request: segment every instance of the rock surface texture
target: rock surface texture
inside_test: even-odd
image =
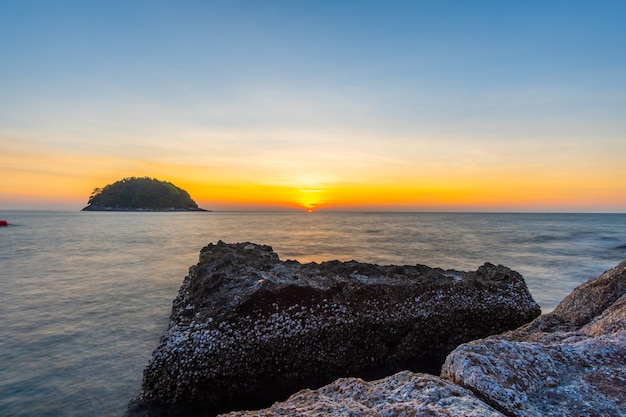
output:
[[[342,378],[317,390],[303,390],[293,395],[285,403],[277,403],[267,409],[259,411],[243,411],[228,413],[227,417],[246,417],[311,416],[328,416],[391,417],[395,416],[410,417],[432,416],[463,417],[504,417],[501,413],[480,400],[470,391],[428,374],[417,374],[406,370],[389,377],[371,382],[367,382],[357,378]]]
[[[626,261],[611,270],[581,285],[560,303],[554,311],[517,330],[493,337],[464,344],[449,355],[442,369],[441,377],[471,390],[488,403],[508,416],[626,416]]]
[[[304,388],[315,388],[347,376],[375,379],[404,370],[438,372],[447,354],[461,343],[516,328],[538,316],[541,311],[530,295],[521,275],[505,267],[486,264],[474,272],[445,271],[424,266],[381,266],[350,261],[301,264],[295,261],[281,261],[270,247],[250,243],[230,244],[219,242],[201,249],[199,264],[191,268],[175,300],[169,326],[144,373],[142,392],[131,407],[144,412],[169,409],[171,413],[211,412],[266,407]],[[406,386],[450,385],[427,378],[417,384],[412,373],[403,373],[394,380],[369,383],[358,380],[341,380],[318,394],[332,403],[344,385],[352,398],[359,392],[385,396],[383,386],[401,386],[398,381],[407,379]],[[421,401],[423,394],[399,387],[411,398],[392,406],[399,410],[419,401],[425,407],[438,407],[436,400]],[[377,399],[354,402],[364,409],[376,409]],[[442,398],[457,401],[457,394],[442,394]],[[467,392],[455,386],[453,392]]]

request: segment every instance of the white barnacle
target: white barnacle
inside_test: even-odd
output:
[[[558,386],[558,380],[555,378],[551,376],[548,376],[546,379],[546,385],[549,387],[554,387]]]

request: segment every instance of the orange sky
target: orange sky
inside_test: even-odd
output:
[[[31,152],[27,152],[22,141],[20,145],[11,145],[0,157],[0,172],[3,178],[13,178],[3,185],[0,200],[1,208],[56,208],[79,209],[85,205],[92,190],[128,176],[149,176],[169,181],[187,190],[202,208],[219,210],[298,209],[334,210],[401,210],[500,211],[623,211],[626,206],[626,176],[616,176],[616,167],[621,167],[621,155],[615,154],[596,160],[583,156],[572,166],[568,165],[572,155],[560,160],[552,156],[526,161],[513,159],[501,161],[487,158],[480,161],[473,159],[464,165],[454,160],[445,163],[427,160],[416,164],[401,160],[368,164],[361,161],[338,161],[315,167],[301,160],[302,172],[290,163],[283,167],[248,160],[230,161],[222,166],[182,165],[164,162],[158,163],[92,155],[78,151],[61,153],[41,145]]]

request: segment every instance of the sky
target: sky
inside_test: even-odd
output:
[[[44,1],[0,1],[0,209],[79,209],[86,205],[91,191],[126,177],[154,177],[184,188],[202,208],[216,210],[305,210],[626,212],[626,1],[433,1],[305,0],[225,1]]]

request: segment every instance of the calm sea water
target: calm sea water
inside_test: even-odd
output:
[[[577,285],[626,259],[626,214],[471,214],[445,213],[139,213],[31,212],[0,211],[0,219],[7,219],[12,226],[0,228],[0,416],[118,416],[124,413],[129,399],[139,392],[143,370],[167,325],[171,303],[189,267],[197,262],[199,250],[209,242],[253,242],[271,245],[282,259],[296,259],[302,262],[338,259],[387,264],[424,264],[435,267],[474,270],[486,261],[503,264],[523,274],[533,295],[545,311],[549,311]]]

